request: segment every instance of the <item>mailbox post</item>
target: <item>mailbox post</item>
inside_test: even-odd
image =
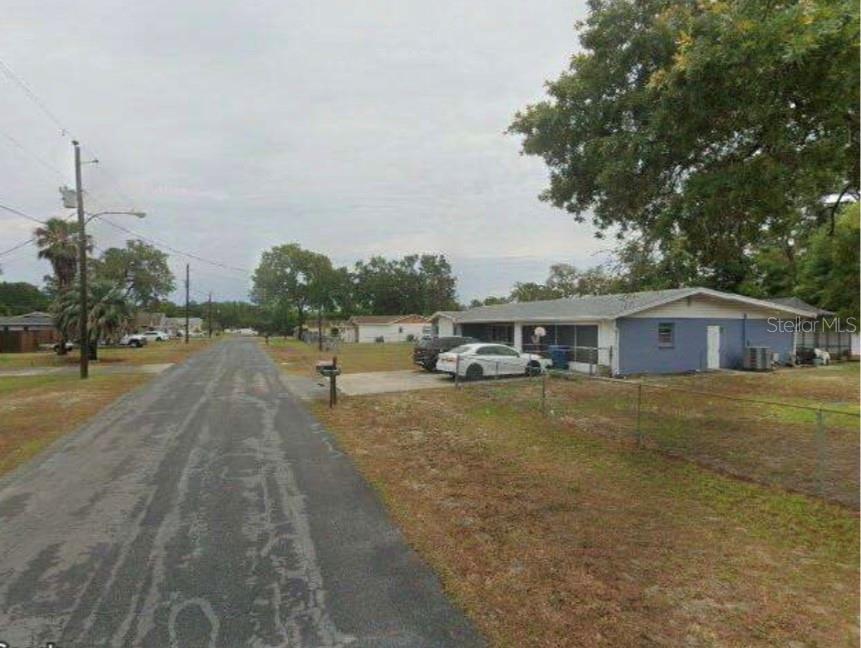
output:
[[[336,380],[341,371],[337,364],[337,356],[333,356],[332,361],[317,361],[316,368],[318,373],[329,378],[329,407],[332,408],[337,404],[337,387]]]

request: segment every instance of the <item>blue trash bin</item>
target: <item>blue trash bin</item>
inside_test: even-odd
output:
[[[570,347],[562,345],[550,345],[548,348],[549,354],[552,361],[552,367],[555,369],[567,370],[569,366],[569,359]]]

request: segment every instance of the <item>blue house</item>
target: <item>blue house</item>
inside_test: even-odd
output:
[[[434,332],[439,336],[462,335],[509,344],[521,350],[543,350],[552,345],[564,345],[572,348],[572,369],[580,371],[600,371],[614,375],[653,373],[676,373],[741,367],[746,347],[766,347],[781,361],[787,361],[794,351],[795,321],[816,317],[815,312],[790,304],[782,304],[704,288],[693,287],[666,290],[484,306],[463,311],[441,311],[431,316]]]

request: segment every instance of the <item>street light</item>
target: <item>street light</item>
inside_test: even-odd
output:
[[[145,218],[146,213],[142,211],[128,210],[130,211],[104,211],[93,213],[87,213],[87,218],[83,219],[79,218],[80,229],[79,246],[80,284],[81,282],[80,305],[81,312],[79,320],[80,338],[80,377],[84,379],[88,378],[88,374],[90,347],[87,330],[88,326],[87,318],[88,314],[86,266],[86,240],[85,225],[91,221],[104,215],[129,215],[140,219]],[[81,198],[81,209],[82,207],[82,196]]]
[[[80,306],[79,321],[80,353],[80,376],[82,380],[88,378],[89,355],[90,350],[88,331],[86,241],[85,226],[88,221],[101,215],[110,214],[127,214],[141,218],[145,216],[144,212],[130,211],[114,212],[110,211],[91,214],[89,218],[85,219],[81,166],[80,146],[78,140],[73,140],[76,184],[74,195],[74,205],[76,209],[79,228],[79,247],[78,251],[79,259]],[[64,205],[71,206],[72,198],[71,192],[66,188],[60,189]],[[93,160],[86,163],[97,163],[99,160]]]

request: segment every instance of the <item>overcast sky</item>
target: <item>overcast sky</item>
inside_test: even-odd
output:
[[[461,299],[507,293],[515,280],[543,280],[551,262],[564,261],[586,267],[601,262],[607,243],[593,239],[592,228],[537,200],[548,173],[540,160],[519,156],[519,139],[503,133],[517,109],[542,97],[544,80],[558,75],[577,46],[574,23],[585,15],[584,1],[566,0],[257,1],[38,2],[7,0],[0,29],[0,57],[26,82],[57,120],[84,144],[86,157],[98,156],[100,164],[83,167],[90,210],[141,208],[149,213],[144,221],[114,216],[115,222],[184,250],[240,268],[254,268],[263,249],[293,240],[344,265],[377,253],[388,257],[417,252],[445,253],[455,269]],[[41,218],[61,214],[57,185],[72,182],[71,141],[14,83],[0,74],[0,202]],[[192,281],[198,297],[212,289],[217,299],[247,297],[248,276],[192,260]],[[49,269],[29,247],[1,258],[4,280],[39,282]],[[0,211],[0,250],[30,238],[34,223]],[[97,221],[91,227],[99,248],[124,244],[125,234]],[[172,254],[170,263],[179,276],[187,259]]]

